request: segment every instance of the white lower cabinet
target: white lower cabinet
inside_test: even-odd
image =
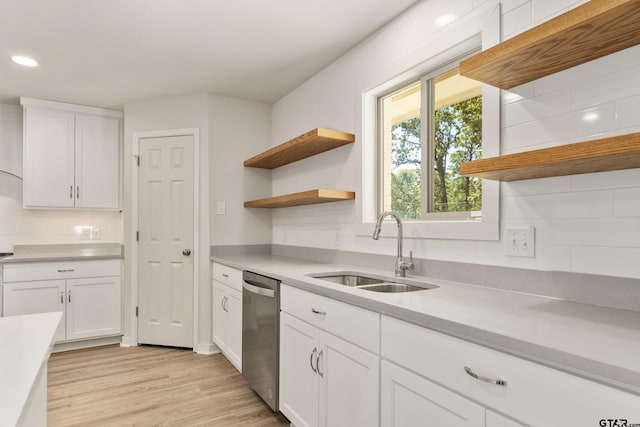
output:
[[[602,419],[611,418],[633,420],[640,420],[640,396],[625,392],[551,368],[438,332],[382,315],[381,327],[382,385],[382,426],[396,426],[415,425],[422,420],[439,420],[427,425],[504,427],[531,426],[598,426]]]
[[[120,335],[122,332],[121,282],[119,260],[60,263],[9,264],[3,267],[3,311],[5,316],[59,311],[63,313],[63,317],[55,337],[56,342]],[[104,273],[115,274],[108,276],[73,278],[78,275],[91,276]],[[41,278],[61,277],[55,280],[41,280]]]
[[[381,416],[382,426],[395,427],[415,427],[419,420],[429,420],[429,425],[441,427],[480,427],[485,426],[485,408],[457,394],[407,370],[387,361],[382,361],[381,388]]]
[[[224,265],[213,263],[213,328],[213,341],[232,364],[241,372],[242,369],[242,272]]]
[[[350,308],[354,311],[353,320],[357,324],[366,318],[370,319],[370,330],[379,331],[379,315],[326,298],[281,285],[280,349],[280,411],[297,427],[379,426],[379,355],[339,337],[343,328],[346,334],[353,334],[353,325],[348,322]],[[288,314],[287,310],[308,313],[315,317],[312,324]],[[339,326],[334,326],[341,324],[340,319],[346,320]],[[327,327],[331,333],[321,327]]]
[[[213,312],[214,316],[213,341],[239,371],[242,367],[241,359],[242,343],[242,294],[241,292],[214,281],[214,307]]]

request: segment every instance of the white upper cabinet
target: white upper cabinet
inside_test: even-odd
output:
[[[122,112],[24,98],[20,98],[24,109],[24,152],[23,203],[25,208],[71,208],[94,209],[120,209],[122,118]]]

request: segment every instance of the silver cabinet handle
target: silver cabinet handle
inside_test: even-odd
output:
[[[224,273],[221,275],[225,278],[229,278],[229,275]]]
[[[70,199],[73,199],[73,186],[70,186],[70,190],[69,195]]]
[[[311,311],[315,314],[326,316],[327,313],[324,311],[318,310],[314,308],[312,308]]]
[[[80,199],[80,190],[78,185],[76,188],[76,198],[79,199]]]
[[[315,346],[312,352],[311,351],[310,360],[310,365],[313,372],[317,374],[317,370],[318,369],[314,368],[313,363],[314,356],[317,352],[317,348]]]
[[[68,294],[68,303],[71,303],[71,292],[69,289]]]
[[[182,252],[182,253],[184,256],[188,256],[191,255],[191,250],[189,249],[184,249]]]
[[[274,298],[276,294],[275,290],[267,288],[265,288],[253,285],[245,281],[243,283],[243,288],[248,291],[259,295],[271,298]]]
[[[320,360],[323,356],[323,350],[321,350],[318,354],[318,355],[316,359],[316,366],[318,374],[322,377],[324,376],[322,372],[321,373],[319,365],[320,361]]]
[[[467,374],[472,377],[478,380],[492,384],[500,386],[505,387],[507,386],[507,382],[505,380],[497,379],[490,378],[481,376],[473,372],[471,368],[465,366],[464,369]]]
[[[72,272],[75,270],[73,269],[58,269],[57,272],[61,273],[68,272]]]
[[[222,307],[225,312],[229,312],[228,311],[226,307],[226,302],[228,301],[228,297],[224,296],[226,297],[223,297],[222,302]]]
[[[62,290],[60,293],[60,303],[63,304],[64,304],[64,293]]]

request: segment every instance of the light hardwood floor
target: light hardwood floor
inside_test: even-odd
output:
[[[157,425],[178,426],[289,426],[288,421],[280,414],[275,413],[251,390],[237,370],[220,354],[209,356],[197,355],[190,350],[145,346],[130,348],[121,348],[117,345],[52,354],[48,364],[48,426],[153,426]]]

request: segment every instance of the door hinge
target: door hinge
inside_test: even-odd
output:
[[[136,241],[139,241],[139,231],[136,231]]]
[[[139,308],[137,305],[135,311],[135,316],[138,317],[139,315]]]

